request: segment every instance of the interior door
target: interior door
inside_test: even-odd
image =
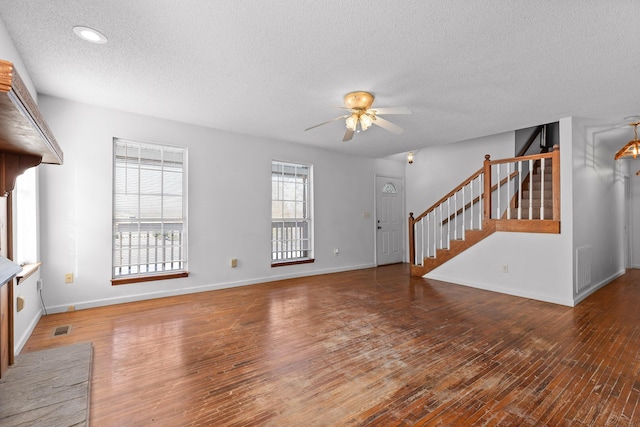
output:
[[[404,254],[404,227],[403,208],[403,190],[402,179],[382,176],[376,176],[376,245],[377,265],[382,265],[402,262]]]

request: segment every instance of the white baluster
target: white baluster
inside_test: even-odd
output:
[[[435,259],[436,255],[437,238],[436,225],[436,210],[434,210],[433,212],[432,210],[433,218],[433,256]]]
[[[540,219],[543,220],[544,218],[544,193],[545,189],[544,189],[545,167],[545,163],[546,159],[542,158],[540,162],[541,162],[541,171],[540,169],[541,175],[541,200],[540,215]]]
[[[469,225],[472,231],[473,229],[473,182],[477,179],[473,178],[469,184],[469,191],[471,194],[470,198],[471,204],[471,206],[469,206],[469,216],[470,220],[469,221]]]
[[[518,199],[517,218],[518,220],[522,219],[521,212],[522,214],[522,161],[518,161]]]
[[[418,259],[414,262],[419,265],[424,265],[424,237],[424,218],[420,220],[420,224],[421,234],[420,233],[421,239],[421,243],[419,263],[418,264]]]
[[[510,206],[511,198],[511,171],[512,163],[508,163],[507,166],[507,183],[506,181],[507,189],[507,219],[511,219],[511,204]]]
[[[496,189],[497,187],[497,200],[496,215],[496,219],[500,219],[501,215],[501,200],[500,195],[501,191],[500,187],[501,173],[500,175],[501,169],[501,164],[497,164],[496,166],[497,174]]]
[[[479,230],[482,230],[483,226],[482,218],[484,210],[483,208],[484,204],[484,200],[482,192],[483,192],[484,184],[484,174],[480,174],[478,178],[479,178],[478,194],[479,194],[478,216],[479,224]]]
[[[530,159],[529,162],[529,220],[532,220],[533,218],[532,214],[533,210],[532,204],[533,198],[533,160]]]
[[[462,240],[465,240],[465,231],[466,227],[465,214],[466,209],[465,198],[465,190],[466,186],[462,188],[462,225],[461,236]]]
[[[450,208],[451,202],[451,198],[448,198],[447,201],[447,243],[448,241],[447,249],[450,249],[451,223],[451,206]]]

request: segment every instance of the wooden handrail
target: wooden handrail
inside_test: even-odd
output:
[[[414,223],[422,219],[446,200],[465,186],[471,181],[478,177],[483,171],[483,169],[480,169],[477,171],[459,185],[453,190],[448,193],[420,215],[414,219]]]
[[[545,158],[553,158],[553,151],[548,153],[543,153],[531,155],[495,160],[490,161],[490,164],[493,165],[523,161],[532,160],[537,160]],[[555,150],[557,146],[557,144],[554,148],[554,152]]]
[[[520,151],[516,156],[516,157],[520,157],[524,156],[532,144],[540,134],[544,128],[544,125],[539,125],[534,132],[529,138],[523,147]]]

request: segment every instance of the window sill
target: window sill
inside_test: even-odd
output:
[[[177,273],[171,273],[154,275],[144,276],[127,277],[112,279],[112,285],[120,285],[152,281],[171,279],[188,277],[190,273],[186,272],[179,272]]]
[[[301,264],[314,263],[315,260],[312,258],[308,258],[310,259],[302,259],[289,261],[277,262],[271,264],[271,267],[277,267],[295,265]]]
[[[42,263],[41,262],[37,262],[37,263],[26,264],[22,265],[22,271],[16,275],[17,283],[19,285],[21,281],[25,280],[37,271]]]

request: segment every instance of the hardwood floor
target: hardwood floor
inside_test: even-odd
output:
[[[38,350],[91,340],[94,350],[90,419],[92,426],[264,425],[271,426],[388,425],[640,425],[640,321],[640,270],[632,270],[574,308],[559,306],[410,276],[407,264],[297,279],[46,316],[42,318],[22,352]],[[70,335],[52,337],[55,326],[72,325]]]

